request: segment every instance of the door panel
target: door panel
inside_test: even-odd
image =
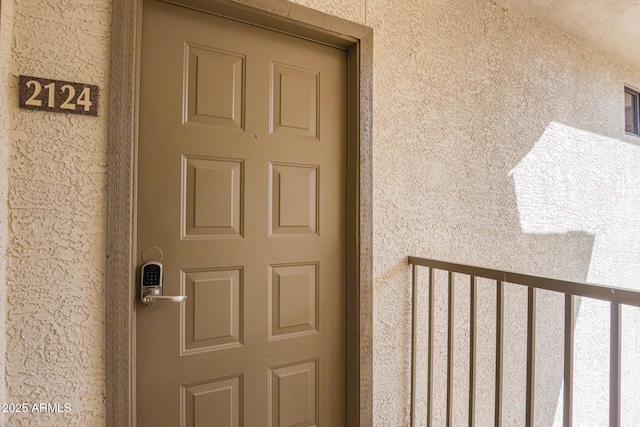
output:
[[[182,387],[182,406],[185,411],[185,425],[190,426],[231,427],[241,427],[241,404],[240,391],[241,377],[235,377],[233,378],[213,381],[192,385]]]
[[[185,302],[136,307],[137,418],[139,426],[313,426],[338,427],[346,423],[346,52],[272,31],[157,1],[146,1],[144,6],[141,68],[137,203],[137,253],[154,246],[163,249],[164,295],[188,295]]]
[[[239,159],[223,159],[211,157],[195,156],[183,156],[182,183],[182,210],[182,239],[190,239],[220,237],[242,237],[243,211],[243,192],[244,184],[243,180],[244,162]]]

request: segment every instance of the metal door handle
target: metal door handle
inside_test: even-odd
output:
[[[158,287],[154,287],[150,288],[144,289],[143,293],[141,296],[141,302],[147,305],[153,305],[159,302],[181,302],[187,299],[187,295],[171,296],[167,296],[161,295],[161,289]]]
[[[157,261],[149,261],[141,267],[140,290],[140,301],[146,305],[153,305],[159,302],[181,302],[187,299],[187,295],[171,296],[163,296],[163,267],[161,262]]]

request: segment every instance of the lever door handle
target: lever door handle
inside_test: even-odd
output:
[[[171,296],[167,296],[161,295],[161,290],[157,287],[153,287],[144,290],[141,296],[141,302],[147,305],[153,305],[159,302],[181,302],[187,299],[186,295]]]
[[[158,261],[146,262],[141,268],[140,287],[140,301],[146,305],[154,305],[159,302],[181,302],[187,299],[187,295],[171,296],[163,296],[163,265]]]

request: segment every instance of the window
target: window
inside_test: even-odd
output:
[[[625,87],[625,132],[636,135],[640,136],[639,123],[639,102],[640,94],[635,91]]]

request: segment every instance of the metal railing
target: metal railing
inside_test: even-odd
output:
[[[563,422],[565,427],[572,427],[574,330],[575,324],[575,297],[579,296],[610,302],[610,327],[609,426],[620,426],[621,370],[621,305],[640,307],[640,292],[627,289],[554,279],[433,260],[410,256],[407,261],[412,267],[411,403],[410,412],[411,427],[415,427],[416,411],[417,310],[418,278],[418,267],[428,267],[428,296],[427,383],[427,427],[433,426],[433,413],[432,406],[434,390],[433,378],[434,330],[434,270],[448,272],[447,390],[446,395],[446,427],[452,426],[454,397],[453,389],[454,333],[455,318],[454,302],[455,298],[454,277],[456,273],[469,276],[470,295],[469,308],[469,338],[468,423],[470,427],[475,426],[476,396],[477,278],[491,279],[496,283],[495,406],[495,426],[502,426],[503,344],[504,334],[504,287],[506,283],[528,287],[526,373],[525,422],[527,427],[534,426],[536,307],[536,293],[538,289],[565,294],[564,325]]]

